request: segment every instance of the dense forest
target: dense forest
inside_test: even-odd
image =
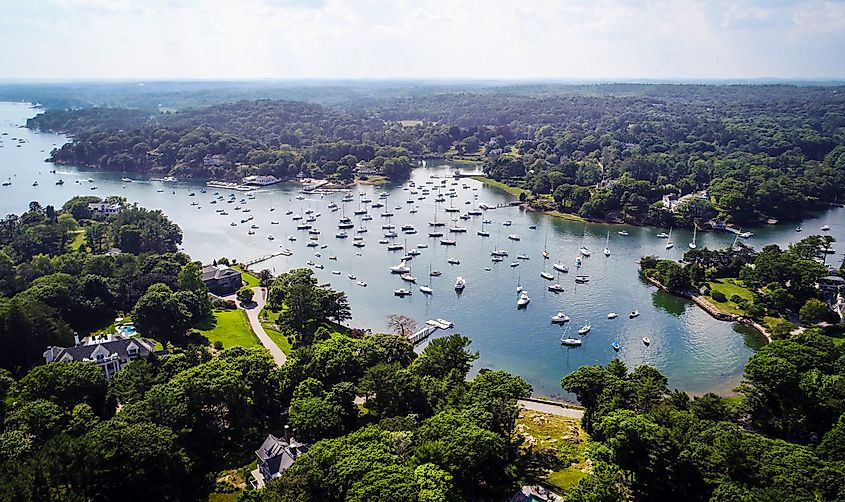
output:
[[[357,166],[398,180],[406,176],[415,158],[442,157],[480,161],[488,177],[528,190],[533,208],[566,212],[589,218],[663,225],[689,225],[715,218],[746,225],[770,218],[789,219],[837,200],[845,188],[845,97],[842,87],[773,85],[644,85],[628,84],[581,86],[530,85],[402,88],[398,82],[394,88],[313,89],[315,100],[330,104],[277,100],[240,101],[168,111],[158,108],[106,108],[52,109],[29,120],[29,127],[68,132],[74,140],[51,154],[54,161],[122,171],[233,179],[250,174],[272,174],[285,179],[300,175],[351,181]],[[664,194],[681,200],[670,212],[662,202]],[[288,95],[299,98],[307,92],[299,88]]]

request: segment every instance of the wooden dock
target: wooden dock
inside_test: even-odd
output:
[[[292,251],[286,248],[285,249],[261,256],[247,260],[243,262],[244,267],[249,267],[253,265],[270,259],[279,256],[289,256],[293,255]]]
[[[447,330],[453,327],[453,323],[444,319],[435,319],[426,321],[425,326],[414,333],[408,336],[408,340],[414,345],[421,343],[433,333],[439,329]]]

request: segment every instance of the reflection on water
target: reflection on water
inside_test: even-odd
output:
[[[689,300],[668,293],[659,289],[655,289],[651,296],[652,296],[652,304],[657,308],[675,317],[680,317],[687,309],[695,305]],[[648,282],[643,280],[644,284]]]
[[[259,228],[248,236],[249,225],[238,223],[245,215],[224,201],[213,204],[215,189],[202,193],[199,181],[168,184],[141,179],[122,184],[120,174],[63,166],[53,175],[43,159],[66,139],[60,136],[36,133],[16,127],[35,112],[23,105],[0,104],[0,129],[27,141],[21,148],[9,147],[9,138],[0,150],[0,179],[12,178],[13,186],[0,189],[0,210],[4,213],[25,211],[30,201],[59,205],[76,194],[105,196],[116,194],[147,207],[161,209],[184,230],[184,250],[204,263],[223,255],[245,260],[289,246],[294,255],[277,257],[260,265],[277,273],[312,261],[326,267],[316,271],[319,280],[347,293],[353,313],[352,326],[386,330],[385,317],[400,312],[420,322],[440,317],[453,321],[456,331],[470,337],[481,356],[474,368],[504,369],[522,375],[539,395],[561,395],[560,378],[583,365],[605,364],[617,356],[630,367],[647,362],[669,375],[669,386],[698,394],[712,390],[727,392],[738,383],[745,362],[761,343],[746,327],[717,321],[690,303],[657,290],[639,277],[637,261],[641,255],[681,258],[685,245],[668,252],[656,229],[573,222],[510,208],[487,211],[483,216],[453,222],[467,228],[466,234],[443,233],[457,241],[457,246],[443,246],[427,235],[435,206],[432,195],[422,199],[402,185],[384,187],[358,186],[352,190],[354,201],[343,205],[340,195],[311,196],[298,201],[295,185],[264,187],[243,203]],[[457,191],[452,203],[464,212],[482,202],[495,204],[512,200],[512,196],[470,180],[453,181],[450,168],[436,163],[411,174],[418,189],[447,178],[446,187]],[[418,232],[394,240],[421,253],[409,263],[418,285],[408,285],[387,270],[400,261],[402,251],[391,252],[378,242],[388,221],[396,226],[413,225]],[[803,236],[782,225],[756,230],[750,245],[772,242],[784,245]],[[285,212],[304,214],[307,210],[322,214],[312,224],[324,249],[307,247],[308,237]],[[382,209],[371,209],[372,221],[351,214],[361,206],[361,193],[374,200],[383,189],[390,194],[384,204],[396,216],[381,218]],[[845,233],[843,209],[827,211],[804,224],[805,233],[814,225],[829,224],[840,241]],[[571,271],[556,277],[566,290],[558,295],[547,290],[549,282],[539,277],[540,271],[552,272],[551,261],[565,263]],[[336,239],[338,215],[327,207],[334,201],[356,223],[347,240]],[[593,325],[581,348],[567,350],[559,341],[587,323]],[[731,235],[710,233],[697,236],[700,246],[727,247],[733,240]],[[516,310],[517,284],[529,292],[531,301],[526,309]],[[572,319],[569,326],[552,325],[549,317],[562,310]],[[594,252],[576,270],[576,256],[582,244]],[[500,263],[491,262],[490,251],[495,248],[507,250],[510,256]],[[366,227],[361,250],[352,246],[355,229]],[[457,276],[467,278],[466,291],[457,296],[453,287]],[[402,300],[392,294],[399,287],[413,288],[414,294]],[[590,275],[589,284],[575,285],[574,274]],[[421,295],[417,286],[431,283],[434,295]],[[361,287],[346,277],[351,272],[369,285]],[[491,237],[478,237],[484,218]],[[675,230],[676,242],[686,243],[687,233]],[[441,205],[436,218],[452,224]],[[442,277],[428,277],[429,267],[442,271]],[[610,258],[601,254],[609,235]],[[642,314],[634,320],[626,315],[635,309]],[[548,250],[552,260],[542,260],[542,249]],[[626,237],[616,235],[623,227],[631,233]],[[618,353],[611,347],[614,340],[622,345]],[[648,348],[641,341],[645,335],[652,339]],[[618,319],[608,319],[608,312],[618,312]],[[447,263],[449,257],[460,261],[459,266]],[[507,238],[510,233],[519,235],[519,242]],[[221,205],[232,214],[221,217]],[[64,179],[64,185],[55,185],[56,178]],[[515,260],[522,253],[530,259]]]

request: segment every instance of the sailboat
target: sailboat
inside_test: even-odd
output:
[[[518,282],[516,290],[517,293],[521,293],[523,290],[523,289],[520,282],[521,282],[521,276],[518,276]]]
[[[730,248],[733,251],[735,248],[738,241],[739,236],[738,232],[735,236],[735,239],[732,244]]]
[[[484,221],[482,221],[481,229],[477,231],[477,235],[480,236],[485,237],[489,237],[490,235],[490,233],[484,229]]]
[[[549,259],[549,255],[550,256],[547,250],[547,235],[544,241],[544,250],[542,254],[544,259]]]
[[[696,246],[697,226],[698,225],[694,224],[694,231],[693,238],[692,242],[689,243],[689,247],[692,249],[696,249],[697,245]]]
[[[568,267],[565,266],[561,260],[561,251],[559,247],[559,254],[557,262],[553,263],[552,265],[554,269],[560,272],[567,273],[568,273]]]
[[[671,237],[672,232],[672,228],[671,227],[667,238],[668,239],[665,247],[667,250],[673,248],[674,246],[674,244]]]
[[[609,249],[609,231],[607,232],[606,245],[604,249],[604,254],[607,258],[608,257],[612,254],[611,253]]]

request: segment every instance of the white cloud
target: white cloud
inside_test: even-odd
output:
[[[845,77],[845,3],[821,0],[792,1],[606,0],[591,1],[433,0],[65,0],[0,0],[0,44],[13,50],[0,51],[0,78],[451,78],[642,78]]]

